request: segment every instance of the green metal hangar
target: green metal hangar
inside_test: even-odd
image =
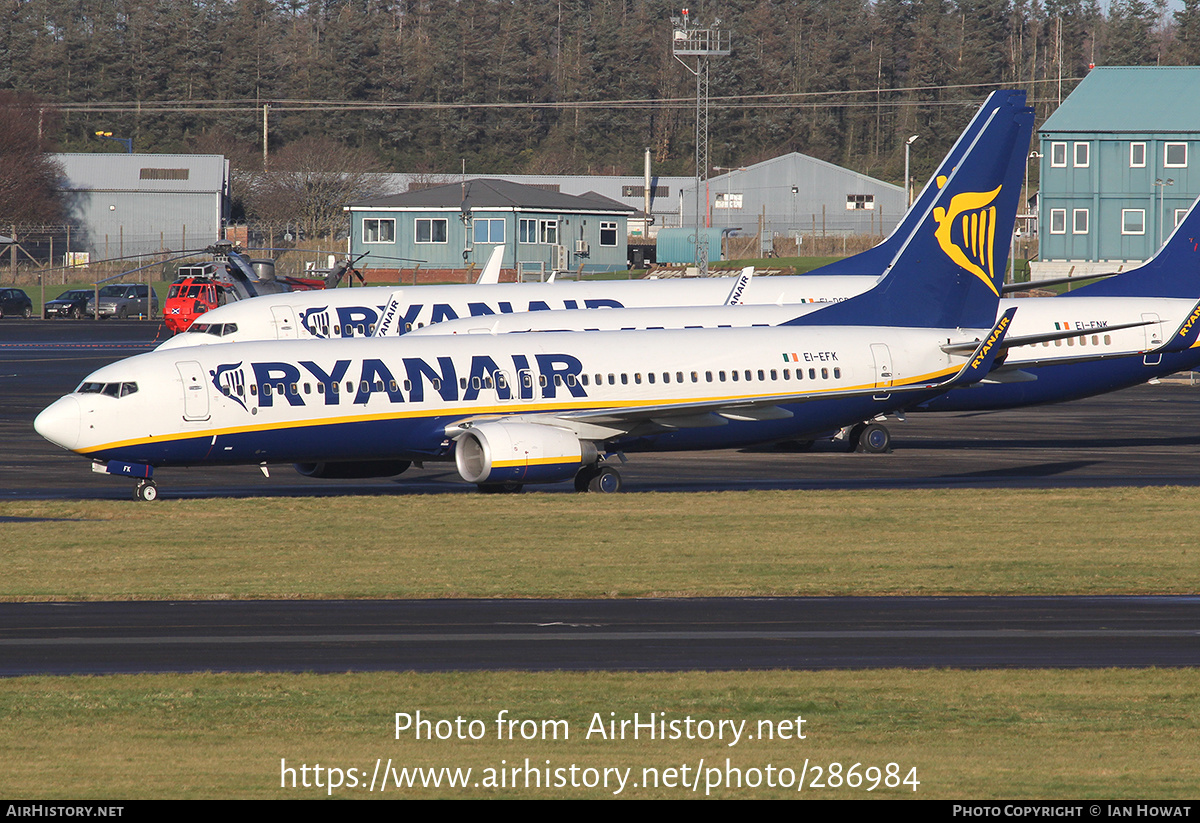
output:
[[[422,269],[461,269],[473,263],[477,269],[485,265],[497,245],[505,248],[501,267],[529,274],[579,270],[581,265],[585,273],[626,269],[628,219],[637,209],[594,193],[576,196],[499,179],[484,178],[437,186],[353,203],[345,207],[351,217],[351,255],[370,254],[360,262],[360,268],[375,270],[412,269],[419,261]]]
[[[1039,263],[1035,264],[1037,277],[1125,268],[1124,263],[1142,261],[1152,256],[1200,193],[1200,81],[1200,67],[1095,67],[1040,128]]]

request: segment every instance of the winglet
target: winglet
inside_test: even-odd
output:
[[[1003,341],[1018,307],[1011,307],[1001,316],[991,331],[980,343],[961,371],[947,385],[960,386],[977,382],[982,379],[991,371],[998,355],[1004,350]]]
[[[400,308],[401,291],[396,291],[391,294],[376,326],[373,337],[381,337],[394,336],[402,333],[398,327],[402,321],[402,314]]]
[[[476,285],[490,285],[499,283],[499,277],[501,269],[501,265],[504,249],[504,245],[498,245],[493,250],[487,262],[478,277]]]
[[[728,296],[725,301],[724,305],[728,306],[737,305],[742,305],[744,301],[744,294],[754,274],[755,270],[753,266],[743,268]]]

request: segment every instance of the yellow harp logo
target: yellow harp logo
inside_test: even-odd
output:
[[[993,281],[996,222],[996,207],[991,205],[1002,188],[998,187],[990,192],[966,192],[953,196],[947,209],[939,207],[934,209],[933,217],[938,224],[935,236],[941,248],[955,263],[973,274],[986,284],[992,292],[999,295]]]

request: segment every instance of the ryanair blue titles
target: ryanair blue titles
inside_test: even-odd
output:
[[[584,398],[588,396],[579,378],[584,369],[580,360],[572,355],[539,353],[534,355],[514,354],[497,359],[489,355],[472,355],[469,364],[456,364],[451,357],[438,357],[432,362],[419,357],[405,357],[390,365],[379,358],[339,359],[327,367],[310,360],[295,362],[277,361],[225,364],[209,371],[212,386],[248,411],[250,404],[262,408],[286,404],[291,406],[365,404],[374,396],[384,395],[393,403],[419,403],[438,398],[445,402],[473,402],[485,391],[499,400],[544,400]]]
[[[319,338],[342,337],[354,337],[357,326],[365,329],[378,325],[385,311],[400,313],[400,305],[394,303],[389,306],[320,306],[300,313],[300,322],[312,336]],[[491,304],[481,301],[467,302],[468,316],[474,317],[537,311],[549,311],[553,309],[548,301],[534,300],[525,305],[504,300]],[[388,328],[398,327],[401,333],[414,327],[427,304],[415,303],[403,308],[403,317],[386,317]],[[597,298],[580,301],[571,299],[563,300],[555,309],[569,309],[624,308],[624,304],[612,299]],[[429,306],[430,312],[429,325],[460,318],[454,306],[448,303],[436,303]]]

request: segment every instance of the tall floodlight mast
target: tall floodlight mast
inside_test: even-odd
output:
[[[704,27],[694,24],[690,18],[689,9],[681,9],[681,16],[671,18],[673,29],[672,51],[675,58],[696,77],[695,170],[696,182],[695,205],[695,261],[700,277],[708,276],[709,249],[704,217],[707,210],[707,193],[702,190],[708,177],[709,68],[711,58],[730,55],[730,32],[720,29],[721,18],[715,18],[710,26]],[[694,69],[685,58],[694,58]]]

